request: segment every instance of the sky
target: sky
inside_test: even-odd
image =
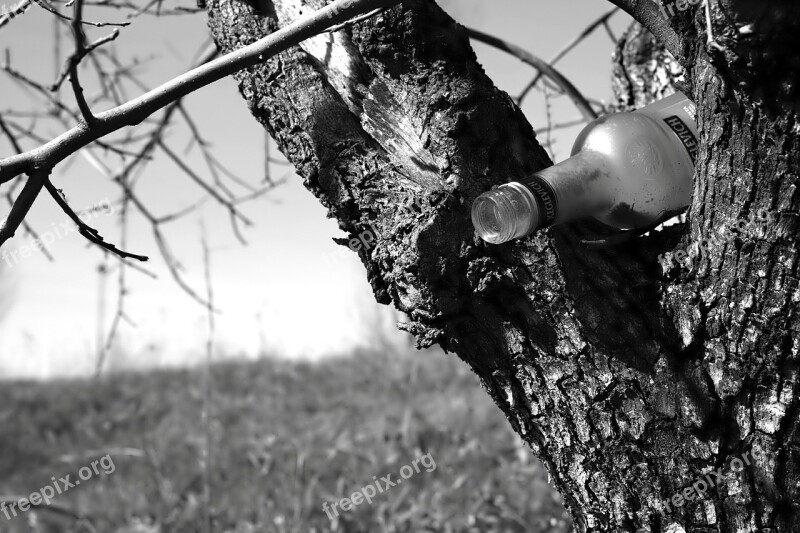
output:
[[[216,307],[215,358],[254,358],[267,354],[280,357],[314,359],[377,346],[381,340],[405,347],[412,340],[393,326],[398,317],[390,308],[375,303],[357,255],[331,241],[344,235],[270,142],[271,176],[286,183],[241,209],[254,223],[243,231],[249,244],[243,247],[232,234],[226,211],[208,201],[197,212],[164,229],[189,284],[199,292],[205,291],[201,236],[204,232],[211,252],[210,268]],[[65,216],[46,194],[35,202],[28,219],[47,242],[54,261],[31,249],[31,239],[21,232],[0,251],[0,379],[91,375],[97,360],[98,331],[107,331],[117,304],[116,264],[72,231]],[[174,283],[157,249],[149,224],[136,214],[131,219],[126,249],[152,257],[145,267],[154,277],[129,270],[125,311],[131,322],[123,324],[107,365],[110,370],[188,365],[203,361],[207,333],[207,312]],[[548,60],[612,5],[602,0],[449,0],[441,4],[459,23],[502,37]],[[250,115],[232,79],[225,79],[188,96],[185,104],[218,159],[247,181],[258,184],[264,177],[265,132]],[[111,45],[122,59],[140,59],[136,73],[151,88],[183,72],[209,40],[204,13],[192,15],[136,18]],[[91,156],[81,152],[55,169],[52,179],[77,210],[91,210],[91,222],[108,240],[119,242],[120,229],[113,208],[119,192],[91,159],[97,157],[114,170],[121,162],[95,149]],[[55,60],[52,15],[35,6],[0,29],[0,49],[9,50],[12,67],[48,85],[62,63]],[[166,214],[199,201],[204,195],[166,156],[158,153],[138,179],[140,195],[155,214]],[[558,69],[589,97],[609,102],[612,42],[602,28],[558,64]],[[479,59],[498,86],[516,96],[535,73],[515,59],[481,44],[474,45]],[[566,97],[548,99],[536,92],[522,108],[535,128],[575,120],[580,116]],[[0,72],[0,112],[42,109],[42,103]],[[204,166],[197,150],[187,151],[187,128],[179,126],[169,132],[168,144],[202,175]],[[567,157],[580,126],[554,132],[551,140],[556,161]],[[35,132],[49,139],[65,131],[62,124],[39,119]],[[86,20],[121,20],[119,12],[87,7]],[[631,20],[623,12],[612,17],[612,30],[619,36]],[[109,33],[108,28],[86,30],[91,40]],[[9,144],[0,139],[0,159],[13,153]],[[63,36],[63,53],[70,51],[70,40]],[[105,263],[111,269],[105,277],[97,270]],[[1,203],[0,220],[8,214],[8,205]]]

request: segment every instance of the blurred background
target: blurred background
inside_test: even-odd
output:
[[[32,236],[21,232],[0,251],[0,379],[7,380],[0,389],[0,494],[27,494],[112,448],[117,471],[60,497],[64,513],[34,512],[7,522],[0,514],[0,531],[60,531],[93,527],[100,531],[202,531],[210,522],[214,531],[567,531],[569,522],[543,471],[472,376],[456,358],[434,349],[417,353],[410,336],[395,329],[399,314],[374,302],[363,268],[354,254],[331,239],[344,236],[250,115],[231,78],[189,95],[182,105],[193,121],[172,123],[163,138],[184,166],[209,179],[195,131],[227,172],[266,192],[239,207],[251,224],[241,224],[242,244],[231,225],[229,212],[206,195],[173,158],[159,150],[135,176],[138,197],[156,217],[197,207],[161,229],[185,288],[178,285],[160,252],[149,220],[132,211],[124,228],[119,225],[119,189],[108,177],[126,163],[121,154],[95,149],[77,154],[57,168],[52,179],[76,210],[84,210],[107,241],[124,242],[126,250],[152,257],[142,270],[127,267],[121,292],[119,262],[84,241],[49,197],[41,196],[27,219],[47,244],[47,254],[34,249]],[[51,100],[7,70],[48,87],[73,49],[67,25],[35,4],[0,28],[6,71],[0,73],[0,116],[19,131],[23,150],[66,130]],[[604,1],[444,0],[441,5],[461,24],[501,37],[548,61],[613,7]],[[164,2],[161,17],[149,3],[106,49],[137,78],[120,97],[130,99],[186,70],[210,43],[204,13],[189,13],[195,4]],[[611,100],[611,54],[631,19],[617,11],[557,63],[557,68],[599,108]],[[566,158],[583,121],[571,101],[540,83],[521,106],[556,161]],[[371,506],[330,522],[320,506],[429,452],[439,466]],[[476,42],[478,58],[498,86],[517,97],[537,73],[516,58]],[[207,352],[208,314],[189,292],[205,295],[206,268],[212,282],[216,315],[212,350]],[[84,19],[122,21],[135,9],[115,10],[87,2]],[[6,136],[0,136],[0,158],[15,153]],[[86,28],[89,42],[110,32],[109,28]],[[60,90],[64,103],[74,104],[67,83]],[[204,264],[203,237],[211,254]],[[87,93],[96,81],[86,73]],[[3,202],[0,220],[9,213]]]

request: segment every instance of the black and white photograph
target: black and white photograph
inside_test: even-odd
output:
[[[0,533],[800,533],[800,2],[787,0],[0,0]]]

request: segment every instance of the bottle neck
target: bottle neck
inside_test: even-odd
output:
[[[590,216],[596,216],[610,209],[613,205],[614,195],[610,185],[609,167],[603,155],[589,151],[582,151],[555,165],[541,170],[530,176],[519,180],[533,193],[539,208],[539,220],[535,230]]]

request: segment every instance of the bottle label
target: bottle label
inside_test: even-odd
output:
[[[698,147],[698,140],[691,130],[681,118],[676,115],[672,115],[664,118],[664,122],[672,129],[681,141],[689,154],[693,164],[697,163],[696,162]]]
[[[693,164],[695,164],[699,145],[698,139],[699,135],[696,123],[696,105],[682,93],[677,92],[667,97],[652,103],[634,112],[648,115],[654,119],[663,121],[677,136],[687,151]]]
[[[522,181],[534,194],[540,213],[540,218],[538,228],[548,227],[554,224],[558,210],[558,200],[555,191],[549,183],[539,176],[534,174]]]

